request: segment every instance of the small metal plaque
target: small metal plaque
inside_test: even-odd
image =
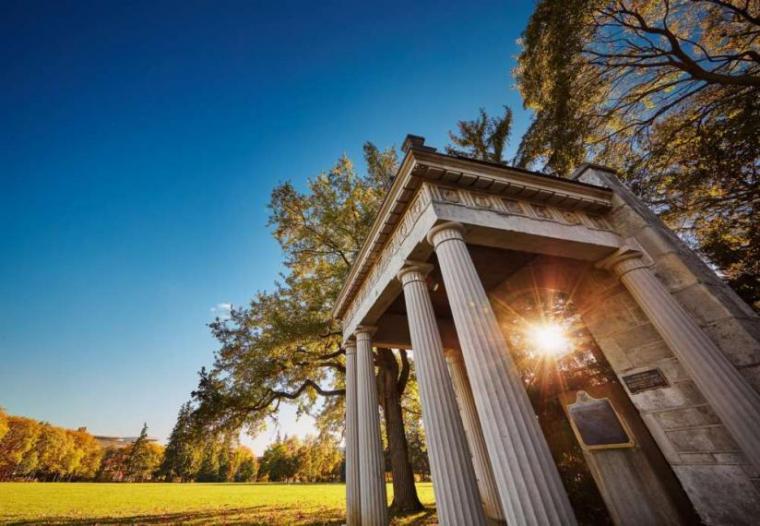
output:
[[[631,394],[636,394],[643,391],[665,387],[669,385],[666,378],[660,370],[656,368],[624,376],[622,378]]]
[[[589,396],[584,391],[578,391],[577,401],[567,407],[568,414],[575,432],[582,445],[588,449],[631,447],[633,442],[609,399],[605,398],[595,399]]]

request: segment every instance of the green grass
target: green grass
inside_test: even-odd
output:
[[[232,525],[241,524],[282,526],[289,525],[338,525],[344,522],[345,486],[341,484],[199,484],[147,483],[143,484],[80,483],[0,483],[0,524],[219,524]],[[426,511],[413,516],[394,518],[393,525],[408,526],[435,523],[432,486],[428,483],[422,483],[417,485],[420,498],[427,507]],[[389,499],[393,488],[388,485]]]

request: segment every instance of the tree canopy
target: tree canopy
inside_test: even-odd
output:
[[[633,189],[723,272],[730,284],[750,304],[760,305],[760,236],[752,225],[760,204],[758,177],[760,150],[760,4],[734,0],[662,0],[658,1],[540,0],[524,32],[515,76],[526,107],[534,111],[534,118],[518,149],[517,163],[565,176],[583,160],[592,160],[617,168]]]
[[[299,192],[290,181],[278,186],[272,191],[270,225],[283,250],[288,272],[272,291],[258,293],[247,307],[232,310],[229,319],[218,319],[210,325],[213,333],[220,343],[213,369],[202,373],[198,389],[194,395],[200,405],[196,412],[201,421],[220,427],[238,428],[244,425],[255,431],[269,417],[275,416],[282,401],[293,402],[302,411],[311,411],[320,396],[343,396],[344,351],[340,346],[340,332],[331,316],[331,310],[352,261],[360,249],[383,194],[384,177],[389,177],[383,162],[395,166],[395,151],[381,152],[369,145],[366,154],[376,160],[365,177],[358,176],[351,161],[344,155],[330,171],[309,180],[307,192]]]

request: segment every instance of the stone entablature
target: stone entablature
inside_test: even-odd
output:
[[[433,200],[441,203],[460,204],[473,209],[488,210],[507,215],[521,216],[543,221],[548,221],[570,225],[582,225],[592,229],[611,231],[610,225],[604,217],[604,209],[595,212],[596,207],[588,211],[581,208],[547,204],[547,202],[523,199],[516,197],[506,197],[440,185],[429,185]]]
[[[603,215],[612,207],[612,193],[604,187],[544,175],[493,164],[455,158],[424,150],[411,149],[407,154],[369,235],[353,266],[334,308],[333,316],[343,321],[344,337],[348,338],[355,327],[360,324],[372,305],[366,305],[368,298],[372,304],[393,279],[404,259],[410,257],[417,244],[424,241],[424,235],[409,236],[430,203],[461,206],[474,211],[486,212],[567,226],[580,227],[606,234],[598,239],[576,239],[617,249],[621,243]],[[438,207],[421,228],[429,229],[436,220],[457,220]],[[404,245],[410,236],[415,241]],[[392,258],[397,263],[389,269]]]

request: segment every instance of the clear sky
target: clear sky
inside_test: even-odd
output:
[[[372,5],[355,2],[158,1],[138,2],[0,1],[0,405],[10,412],[70,427],[85,426],[96,434],[136,435],[145,420],[154,436],[166,439],[179,407],[195,386],[199,367],[210,364],[215,345],[206,325],[227,304],[244,304],[257,290],[270,288],[281,269],[281,254],[266,225],[269,194],[274,184],[289,179],[302,186],[306,178],[329,168],[343,152],[359,162],[362,143],[368,139],[383,147],[400,144],[407,132],[425,136],[430,145],[443,147],[457,120],[474,117],[481,106],[495,113],[506,103],[516,112],[511,153],[528,123],[510,74],[532,2],[403,2]],[[306,433],[311,422],[295,423],[291,411],[285,411],[282,432]],[[257,454],[271,434],[256,439]]]

